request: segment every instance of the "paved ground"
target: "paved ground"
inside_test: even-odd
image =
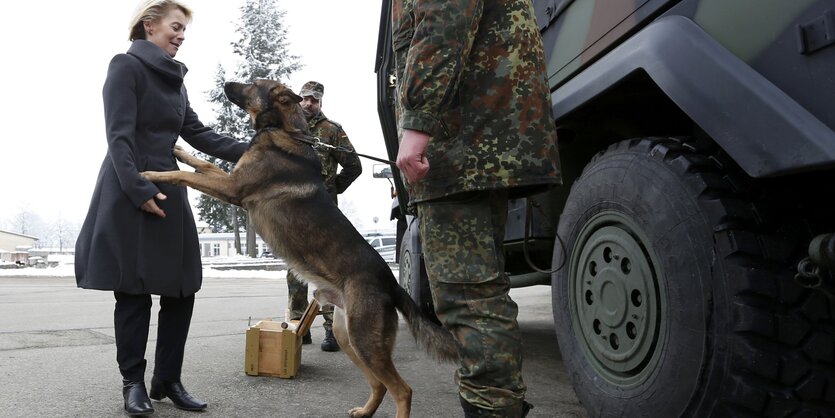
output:
[[[112,293],[77,289],[73,278],[0,278],[0,416],[19,417],[116,417],[123,416],[119,374],[115,362],[112,319],[113,300]],[[286,308],[287,288],[284,279],[207,279],[197,297],[183,373],[183,381],[187,389],[209,403],[207,411],[200,414],[178,411],[168,401],[154,402],[157,417],[346,417],[345,411],[364,402],[368,393],[364,378],[343,353],[324,353],[317,347],[323,336],[320,317],[313,325],[314,344],[304,346],[301,369],[296,380],[248,376],[243,372],[245,331],[249,322],[268,317],[281,319]],[[587,417],[571,388],[558,351],[551,314],[549,287],[538,286],[513,290],[512,295],[520,304],[520,324],[524,333],[525,351],[524,377],[528,385],[528,400],[536,406],[529,417]],[[398,369],[414,390],[412,417],[462,417],[453,380],[454,366],[436,364],[418,349],[408,332],[401,326],[395,360]],[[154,317],[148,351],[148,381],[152,369],[156,322]],[[394,417],[394,404],[388,396],[375,417]]]

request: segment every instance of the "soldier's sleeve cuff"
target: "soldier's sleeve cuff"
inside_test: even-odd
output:
[[[409,129],[423,132],[431,135],[435,130],[439,120],[434,116],[426,112],[405,110],[401,114],[399,122],[399,126],[404,129]]]

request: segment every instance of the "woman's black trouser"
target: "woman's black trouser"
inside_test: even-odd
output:
[[[144,381],[144,376],[146,364],[145,355],[149,331],[152,301],[150,295],[136,295],[114,292],[116,301],[114,314],[115,336],[117,351],[117,361],[123,378],[130,381]],[[165,381],[179,382],[184,355],[185,346],[194,304],[194,295],[183,298],[160,296],[160,309],[158,317],[158,330],[155,357],[154,376]]]

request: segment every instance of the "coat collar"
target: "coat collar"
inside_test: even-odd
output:
[[[188,70],[184,64],[174,59],[166,53],[163,49],[149,41],[142,39],[138,39],[133,41],[127,53],[136,57],[142,62],[164,76],[181,85]]]

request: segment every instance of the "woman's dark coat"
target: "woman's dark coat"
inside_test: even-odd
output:
[[[143,40],[135,40],[126,54],[116,55],[111,61],[103,90],[103,95],[108,151],[100,170],[89,209],[76,244],[75,269],[78,286],[89,289],[112,290],[133,294],[154,294],[177,297],[189,296],[201,289],[202,269],[195,224],[185,187],[151,183],[139,175],[142,170],[162,171],[179,170],[171,151],[179,136],[199,151],[230,161],[237,161],[248,145],[217,134],[202,124],[190,106],[183,81],[187,68],[153,43]],[[139,210],[140,206],[159,192],[165,194],[168,199],[156,202],[166,214],[165,218]]]

